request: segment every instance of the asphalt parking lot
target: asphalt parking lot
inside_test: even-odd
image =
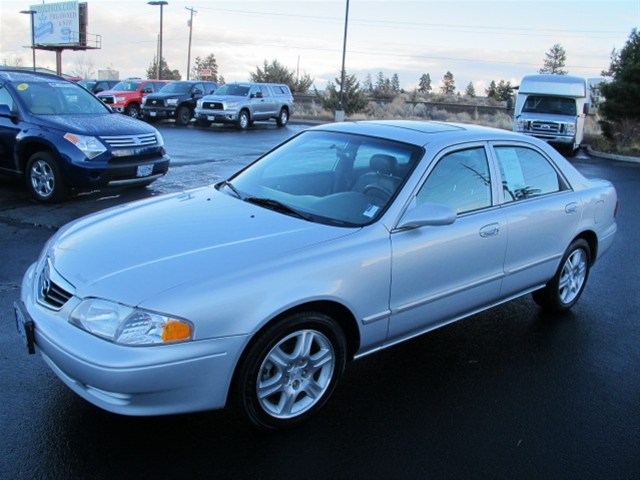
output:
[[[586,175],[607,178],[616,185],[621,203],[616,242],[592,271],[584,296],[570,314],[563,316],[544,315],[528,296],[350,364],[332,400],[316,418],[294,430],[273,434],[256,433],[227,410],[166,417],[134,418],[105,413],[76,396],[56,378],[39,356],[29,356],[14,326],[12,303],[17,297],[20,279],[28,265],[35,260],[45,241],[58,227],[79,216],[127,201],[193,187],[222,179],[304,127],[295,123],[282,130],[265,124],[250,130],[182,128],[159,124],[168,149],[175,162],[167,176],[146,189],[86,193],[59,205],[45,206],[34,203],[18,181],[0,177],[0,422],[0,478],[105,478],[425,478],[640,479],[640,261],[640,165],[603,160],[580,153],[572,162]]]

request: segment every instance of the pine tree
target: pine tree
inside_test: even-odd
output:
[[[476,97],[476,93],[475,88],[472,82],[469,82],[469,83],[466,88],[465,92],[465,96],[471,97],[472,98]]]
[[[455,91],[455,82],[453,74],[449,71],[447,71],[443,78],[442,82],[442,86],[440,88],[441,93],[447,95],[452,95]]]
[[[213,52],[203,59],[198,56],[195,60],[194,65],[191,70],[191,77],[214,82],[219,82],[218,66]],[[200,76],[200,72],[204,70],[211,70],[211,75],[207,76]]]
[[[562,68],[564,68],[566,64],[566,50],[559,44],[555,44],[550,49],[547,54],[546,52],[543,67],[539,71],[540,74],[549,74],[566,75],[568,72]]]
[[[362,90],[356,76],[354,75],[347,75],[345,72],[345,85],[343,95],[344,99],[343,106],[344,113],[347,115],[364,111],[368,106],[368,100],[365,94]],[[336,78],[334,83],[329,81],[323,96],[315,89],[316,95],[322,103],[324,109],[331,111],[335,111],[338,106],[340,98],[340,91],[339,87],[341,83],[341,78]]]
[[[181,80],[181,75],[178,70],[171,70],[168,65],[165,59],[163,57],[161,64],[162,80]],[[148,79],[158,79],[158,65],[157,56],[154,56],[152,62],[148,68],[146,72]]]
[[[487,89],[485,89],[485,93],[488,98],[491,98],[496,99],[497,97],[497,87],[496,83],[493,79]]]
[[[430,74],[426,73],[420,77],[418,89],[421,93],[428,93],[432,90],[431,79]]]
[[[610,69],[613,77],[612,81],[601,86],[601,91],[605,99],[600,110],[608,122],[619,122],[629,120],[640,121],[640,33],[634,28],[624,47],[612,59]]]

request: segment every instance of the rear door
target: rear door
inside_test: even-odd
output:
[[[554,274],[565,250],[573,239],[582,214],[582,204],[553,163],[543,152],[528,144],[494,144],[493,150],[501,178],[502,190],[502,209],[506,218],[509,239],[506,251],[505,264],[505,274],[502,296],[507,297],[546,283]]]

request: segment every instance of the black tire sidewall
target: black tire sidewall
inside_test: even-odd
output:
[[[281,127],[283,127],[287,125],[289,119],[289,115],[286,109],[281,109],[277,119],[277,125]],[[283,121],[283,117],[284,115],[285,119]]]
[[[188,125],[190,120],[192,116],[191,111],[188,107],[184,106],[182,106],[177,109],[175,119],[177,124],[180,125],[185,126],[183,125]],[[182,118],[182,114],[186,111],[187,112],[186,116],[186,120],[185,122]]]
[[[246,110],[242,110],[244,111],[241,111],[238,117],[238,120],[237,125],[239,129],[244,130],[248,128],[250,124],[251,120],[251,118],[249,114]],[[242,120],[243,116],[247,119],[246,123],[244,123],[244,125]]]
[[[330,317],[322,313],[310,312],[303,312],[286,317],[272,326],[266,328],[248,349],[239,369],[235,386],[237,402],[246,420],[263,430],[269,430],[292,427],[304,421],[322,408],[332,394],[344,370],[346,363],[346,340],[343,332],[339,325]],[[280,340],[294,332],[307,329],[319,331],[327,337],[333,346],[335,358],[334,372],[328,387],[318,402],[305,412],[293,418],[287,419],[281,419],[270,416],[260,405],[257,396],[256,390],[259,371],[266,357]]]
[[[126,107],[125,112],[129,117],[138,119],[140,115],[140,107],[136,104],[131,104]],[[135,110],[136,114],[136,116],[132,115],[132,114]]]

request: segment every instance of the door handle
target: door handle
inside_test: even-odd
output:
[[[486,238],[493,237],[498,235],[500,230],[500,224],[498,223],[492,223],[481,228],[479,233],[482,238]]]
[[[578,206],[577,202],[573,202],[568,204],[565,206],[565,212],[568,214],[573,214],[577,212],[578,210]]]

